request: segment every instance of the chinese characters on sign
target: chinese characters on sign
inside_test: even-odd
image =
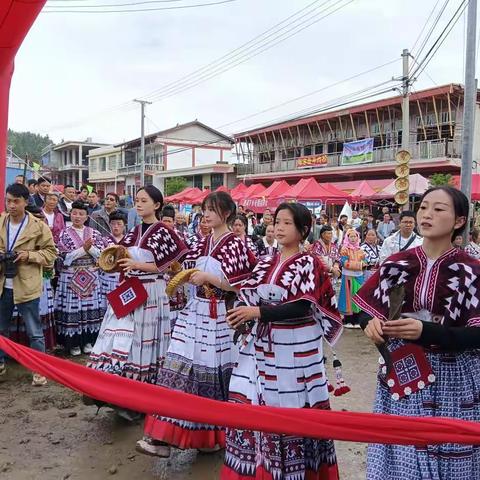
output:
[[[301,157],[297,159],[297,168],[305,168],[322,166],[326,166],[328,162],[328,158],[327,155],[313,155]]]

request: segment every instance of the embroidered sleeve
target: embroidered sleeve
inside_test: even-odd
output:
[[[231,286],[236,286],[240,284],[249,276],[256,262],[253,254],[245,245],[241,240],[233,236],[233,234],[224,244],[219,247],[218,257],[220,261],[223,274]]]
[[[385,261],[380,268],[369,279],[360,289],[353,298],[353,302],[361,309],[371,315],[387,321],[390,306],[389,297],[390,291],[394,285],[404,285],[407,281],[408,275],[407,273],[408,261],[400,258],[403,256],[397,254]]]
[[[188,247],[185,244],[175,232],[167,227],[160,224],[153,233],[151,233],[145,241],[145,247],[153,253],[155,263],[159,271],[165,270],[172,262],[181,260],[188,251]]]

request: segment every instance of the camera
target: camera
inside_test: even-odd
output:
[[[7,252],[3,253],[0,253],[0,262],[4,271],[5,278],[12,279],[17,275],[18,271],[18,266],[14,262],[17,256],[17,252]]]

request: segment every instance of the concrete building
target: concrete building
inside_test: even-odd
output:
[[[122,196],[125,189],[125,176],[118,174],[118,170],[122,165],[122,148],[113,146],[107,146],[90,150],[88,157],[88,183],[93,186],[101,197],[110,192],[114,192]]]
[[[88,178],[88,155],[91,150],[107,145],[101,143],[93,142],[90,137],[85,141],[63,141],[56,145],[51,145],[45,148],[42,152],[42,163],[44,174],[51,176],[54,183],[62,185],[71,184],[78,188],[87,182]]]
[[[155,184],[164,193],[166,179],[180,176],[185,178],[190,186],[215,188],[221,185],[233,185],[237,181],[233,166],[228,163],[231,153],[233,142],[231,138],[196,120],[185,124],[180,125],[149,135],[145,137],[145,184]],[[121,151],[121,163],[118,168],[118,174],[124,183],[125,194],[132,196],[140,185],[140,137],[133,140],[114,146]]]
[[[401,96],[385,99],[271,125],[234,135],[237,155],[241,162],[238,166],[239,178],[248,181],[268,183],[280,178],[293,182],[303,177],[315,177],[318,181],[331,182],[395,178],[395,155],[402,147],[402,121]],[[412,154],[410,173],[419,173],[426,177],[436,173],[460,174],[460,166],[464,88],[460,85],[450,84],[412,93],[410,97],[410,117],[409,150]],[[343,143],[373,137],[374,147],[371,162],[354,165],[342,165]],[[474,155],[474,166],[480,161],[480,108],[477,103]]]

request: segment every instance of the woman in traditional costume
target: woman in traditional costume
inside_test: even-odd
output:
[[[477,260],[480,260],[480,243],[479,245],[480,230],[476,228],[475,228],[471,231],[470,236],[470,241],[465,247],[464,251],[473,258]]]
[[[452,239],[463,231],[468,220],[469,202],[463,193],[451,187],[442,186],[428,189],[421,199],[416,221],[424,240],[422,246],[391,255],[354,297],[354,302],[372,318],[364,322],[365,333],[380,349],[383,365],[379,371],[374,412],[405,416],[451,418],[480,422],[480,355],[480,306],[479,291],[480,263],[452,245]],[[480,449],[475,446],[450,444],[407,446],[374,444],[369,446],[367,457],[367,480],[480,480]]]
[[[65,228],[65,224],[64,217],[58,209],[58,205],[59,199],[57,193],[47,193],[45,196],[45,201],[42,209],[43,215],[47,224],[50,228],[56,246],[58,244],[60,235]]]
[[[73,356],[77,356],[83,353],[90,353],[97,337],[103,317],[102,298],[100,274],[96,262],[106,244],[101,234],[97,231],[84,225],[88,218],[87,206],[81,202],[73,202],[71,214],[72,226],[67,228],[60,234],[58,246],[61,257],[60,275],[55,296],[55,313],[58,342]]]
[[[274,226],[275,225],[271,224],[266,226],[265,231],[265,236],[259,239],[256,243],[257,252],[259,257],[267,255],[274,255],[278,250],[278,242],[275,238],[274,233]]]
[[[136,278],[140,280],[148,296],[147,301],[121,318],[117,317],[113,308],[109,305],[96,343],[91,354],[88,366],[94,369],[149,383],[155,383],[159,369],[168,347],[171,332],[168,297],[165,292],[166,284],[164,278],[164,273],[172,263],[177,261],[185,255],[188,249],[175,232],[163,224],[160,220],[163,198],[161,193],[155,186],[149,185],[137,191],[135,207],[142,220],[141,224],[136,226],[121,240],[120,245],[127,247],[128,257],[117,261],[127,278]]]
[[[380,250],[378,246],[378,238],[375,229],[369,229],[365,236],[365,241],[362,243],[361,248],[365,254],[364,261],[365,266],[364,269],[364,281],[368,280],[378,268],[380,263]]]
[[[339,249],[333,241],[333,228],[329,225],[322,225],[319,235],[319,239],[312,245],[311,252],[316,255],[318,255],[326,267],[328,273],[329,273],[334,289],[341,274]]]
[[[340,258],[342,269],[341,285],[339,297],[339,311],[344,317],[344,325],[348,328],[360,328],[358,316],[360,310],[353,302],[353,297],[360,288],[363,283],[363,273],[365,253],[360,247],[360,241],[358,232],[352,228],[346,231],[343,244],[340,250]]]
[[[127,217],[120,211],[117,210],[109,215],[109,222],[110,236],[104,237],[108,246],[118,245],[124,237],[127,224]],[[120,273],[116,272],[106,272],[102,270],[101,271],[102,307],[105,314],[108,307],[107,295],[118,287],[120,279]]]
[[[187,301],[187,286],[182,285],[169,297],[170,317],[172,331],[178,317],[179,312],[185,308]],[[178,234],[180,238],[184,238],[182,233],[176,230],[175,223],[175,217],[176,215],[175,210],[172,206],[168,205],[163,208],[161,220],[165,225],[174,230]],[[167,284],[174,276],[178,272],[174,269],[167,269],[164,274],[164,278]]]
[[[197,243],[204,238],[211,234],[212,230],[210,226],[207,223],[203,215],[203,213],[198,220],[197,225],[195,228],[195,232],[190,235],[187,235],[186,241],[187,245],[191,248]]]
[[[233,343],[233,332],[226,323],[226,299],[249,274],[254,266],[254,258],[243,242],[230,231],[229,226],[235,217],[236,206],[229,194],[222,192],[215,192],[208,195],[202,205],[204,220],[214,232],[196,243],[186,258],[187,263],[194,261],[198,271],[192,274],[189,281],[195,286],[195,293],[177,319],[168,351],[157,382],[161,386],[208,398],[223,401],[228,401],[228,387],[232,370],[239,354]],[[145,424],[145,437],[137,442],[137,451],[167,458],[170,454],[170,445],[184,449],[192,448],[217,450],[225,445],[225,430],[221,427],[162,417],[148,417]]]
[[[333,344],[341,333],[342,323],[336,307],[335,295],[325,267],[317,255],[303,251],[301,245],[308,236],[311,226],[310,212],[302,204],[282,203],[275,213],[275,234],[281,246],[280,254],[261,258],[249,278],[241,285],[240,298],[247,306],[236,307],[229,312],[227,320],[231,327],[236,329],[251,325],[251,330],[245,335],[239,358],[230,382],[230,401],[235,403],[292,408],[312,408],[326,410],[330,409],[322,342],[322,338]],[[234,429],[227,429],[225,464],[221,474],[222,480],[275,479],[305,479],[334,480],[339,478],[333,441]]]
[[[248,250],[251,251],[254,256],[257,257],[258,253],[257,247],[250,236],[246,234],[248,225],[247,218],[243,215],[236,215],[233,222],[232,226],[232,230],[235,235],[243,242]]]

